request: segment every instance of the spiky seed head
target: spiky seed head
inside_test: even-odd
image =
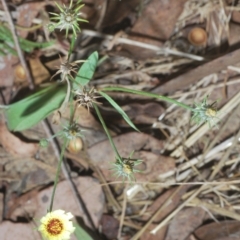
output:
[[[208,104],[207,101],[207,97],[208,99],[207,95],[203,100],[203,101],[199,103],[195,103],[195,107],[193,111],[193,113],[192,120],[196,122],[199,125],[206,122],[208,123],[210,128],[213,126],[211,125],[216,125],[216,119],[218,119],[217,116],[218,113],[216,105],[216,101],[211,104]]]
[[[53,15],[50,19],[57,22],[53,23],[50,23],[48,26],[49,30],[52,31],[55,29],[60,29],[60,31],[64,29],[66,30],[66,38],[68,35],[69,30],[72,30],[75,37],[76,39],[77,33],[78,32],[80,32],[79,23],[80,22],[88,22],[88,21],[79,17],[82,14],[78,11],[84,6],[84,4],[80,4],[81,0],[79,1],[74,5],[72,4],[73,0],[71,0],[70,4],[67,8],[65,5],[62,5],[62,6],[55,2],[56,5],[60,12],[61,13],[51,13],[49,14]]]
[[[75,122],[74,122],[70,124],[69,125],[64,127],[62,136],[70,140],[71,140],[81,137],[83,137],[82,132],[84,131],[80,129],[79,125]]]
[[[136,159],[126,158],[118,159],[118,157],[115,163],[113,163],[113,167],[112,170],[114,171],[114,175],[115,175],[118,177],[122,177],[123,183],[127,178],[130,183],[131,183],[134,181],[136,181],[134,174],[142,171],[135,169],[135,165],[136,166],[142,163],[142,160]]]
[[[87,107],[88,110],[88,112],[90,107],[93,107],[93,103],[100,104],[102,103],[97,102],[96,99],[102,97],[97,95],[97,90],[95,88],[91,88],[89,91],[86,87],[81,88],[83,89],[79,89],[74,91],[76,102],[79,106],[83,106]]]

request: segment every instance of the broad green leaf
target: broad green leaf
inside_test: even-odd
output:
[[[137,131],[139,131],[133,123],[128,116],[123,110],[110,96],[105,93],[100,91],[99,94],[100,94],[115,108],[122,116],[125,120],[131,127]]]
[[[8,106],[8,109],[6,109],[6,115],[9,129],[13,131],[21,131],[29,128],[36,124],[45,118],[52,112],[60,107],[65,97],[66,93],[66,85],[62,85],[54,84],[54,85],[44,89],[24,99],[12,104]]]
[[[73,84],[73,89],[75,89],[79,87],[79,85],[82,86],[84,86],[89,83],[89,82],[92,78],[94,73],[97,66],[98,60],[98,54],[96,51],[92,53],[88,58],[82,65],[79,70],[76,77],[75,76],[75,80]]]
[[[82,227],[77,224],[74,224],[75,229],[76,228],[74,232],[74,233],[78,240],[92,240],[94,239],[90,236],[89,235]]]

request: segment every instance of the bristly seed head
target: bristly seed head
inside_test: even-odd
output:
[[[102,104],[98,102],[94,99],[100,98],[102,96],[97,96],[97,90],[93,87],[89,90],[88,91],[86,87],[83,87],[82,90],[78,90],[74,91],[76,101],[79,106],[83,106],[87,107],[88,110],[88,112],[90,107],[93,107],[93,103],[100,104]]]
[[[52,76],[50,80],[55,76],[59,74],[61,74],[61,80],[60,82],[64,81],[65,79],[66,81],[66,77],[69,76],[73,79],[72,73],[78,74],[77,73],[77,67],[76,69],[77,63],[84,62],[86,61],[82,60],[78,60],[70,63],[68,60],[63,60],[60,55],[59,55],[61,63],[59,67],[57,67],[58,71]]]
[[[50,31],[52,31],[57,28],[61,30],[60,31],[64,29],[66,30],[66,36],[67,38],[68,34],[69,29],[72,30],[75,37],[75,39],[77,35],[77,31],[79,32],[81,31],[78,24],[80,22],[88,22],[88,21],[79,17],[79,15],[81,15],[82,14],[78,11],[85,5],[83,4],[80,5],[81,0],[78,0],[76,4],[75,5],[71,4],[73,3],[73,0],[71,0],[70,4],[67,8],[65,5],[60,6],[56,1],[55,3],[58,8],[60,12],[59,14],[55,13],[49,13],[53,15],[50,19],[54,21],[58,21],[55,23],[50,23],[48,27]]]
[[[63,136],[66,138],[71,140],[76,139],[80,137],[83,137],[82,131],[84,131],[79,128],[79,125],[75,122],[74,122],[69,125],[65,127],[64,126],[63,132]]]
[[[123,181],[127,178],[130,183],[131,183],[136,180],[134,176],[134,173],[142,172],[139,170],[135,169],[135,165],[136,166],[142,163],[144,161],[137,159],[131,159],[130,157],[128,158],[117,159],[115,163],[113,163],[114,167],[111,169],[115,172],[114,175],[116,175],[118,177],[122,177]]]
[[[216,101],[211,104],[207,104],[207,98],[209,97],[205,97],[201,103],[195,103],[194,113],[192,117],[192,120],[196,122],[199,125],[203,123],[208,122],[210,128],[213,126],[211,125],[216,125],[216,121],[218,112],[216,106]]]

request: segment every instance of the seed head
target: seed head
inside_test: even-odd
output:
[[[73,0],[71,0],[70,4],[67,8],[64,4],[61,6],[56,2],[55,3],[58,8],[60,11],[60,13],[49,13],[53,15],[50,19],[58,22],[54,23],[50,23],[48,27],[50,31],[52,31],[57,28],[61,30],[60,31],[64,29],[66,30],[66,37],[68,36],[68,32],[70,28],[72,30],[75,37],[75,39],[77,35],[77,31],[79,32],[81,31],[78,24],[80,22],[88,22],[88,21],[79,17],[82,14],[78,11],[84,6],[84,4],[80,4],[81,0],[78,0],[76,4],[75,5],[71,4],[73,3]]]
[[[70,124],[69,125],[64,127],[62,136],[70,140],[73,140],[83,136],[82,131],[84,131],[80,129],[78,124],[75,122],[74,122]]]
[[[70,63],[68,60],[63,60],[60,55],[59,55],[61,63],[59,67],[57,67],[58,71],[52,76],[50,80],[55,76],[58,74],[61,74],[61,82],[65,80],[67,76],[69,76],[73,79],[72,73],[73,73],[77,74],[76,69],[77,71],[76,65],[77,67],[77,64],[81,62],[86,62],[83,60],[78,60]]]
[[[134,173],[141,172],[140,170],[135,169],[135,165],[136,166],[142,163],[142,160],[136,159],[131,159],[130,157],[128,158],[117,159],[115,163],[112,164],[114,165],[112,169],[115,173],[113,174],[116,175],[118,177],[122,176],[124,182],[126,178],[131,182],[136,180],[134,176]]]
[[[76,101],[79,105],[80,106],[86,106],[89,112],[89,108],[92,107],[93,107],[93,103],[100,104],[102,104],[98,102],[94,99],[100,98],[100,96],[97,96],[97,90],[93,87],[89,90],[85,87],[81,90],[82,89],[74,91]]]
[[[199,125],[203,123],[208,122],[210,128],[213,126],[211,125],[216,125],[217,113],[218,113],[216,105],[216,101],[211,104],[207,104],[207,99],[208,97],[206,96],[201,103],[195,103],[194,113],[192,117],[192,120],[196,122]]]

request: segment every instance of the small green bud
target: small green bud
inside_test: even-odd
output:
[[[49,143],[49,141],[48,140],[43,138],[43,140],[42,138],[39,142],[39,145],[42,147],[47,147]]]

